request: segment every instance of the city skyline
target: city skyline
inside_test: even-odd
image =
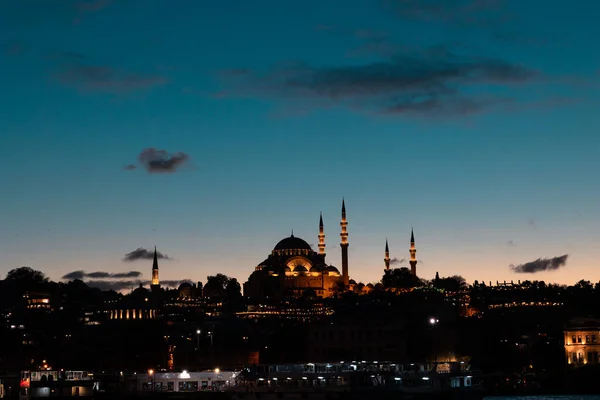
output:
[[[122,261],[138,248],[157,249],[171,258],[160,260],[161,280],[201,280],[220,272],[244,282],[255,268],[291,230],[317,249],[319,214],[323,212],[327,261],[340,269],[340,205],[345,197],[348,218],[350,278],[367,283],[382,279],[386,238],[396,266],[408,266],[411,226],[415,231],[419,277],[461,275],[470,281],[539,280],[573,285],[580,278],[600,282],[598,239],[600,235],[598,148],[600,56],[592,51],[600,29],[593,19],[600,6],[592,1],[580,8],[566,7],[563,1],[532,1],[525,4],[501,0],[357,1],[350,7],[342,1],[262,2],[256,4],[182,1],[175,8],[165,1],[70,0],[58,3],[27,0],[2,5],[0,47],[0,149],[5,165],[0,174],[4,189],[0,210],[0,275],[24,265],[43,271],[54,281],[73,271],[119,274],[138,270],[149,281],[152,260]],[[557,259],[549,271],[519,274],[510,268],[540,259]]]

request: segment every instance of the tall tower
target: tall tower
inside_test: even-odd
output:
[[[385,263],[385,270],[389,270],[390,268],[390,261],[388,242],[386,238],[385,253],[384,261]]]
[[[347,224],[345,204],[344,199],[342,201],[342,216],[340,226],[341,224],[341,231],[340,235],[341,239],[341,244],[340,242],[342,257],[342,273],[344,284],[347,285],[349,284],[348,263],[348,248],[349,244],[348,241]]]
[[[319,255],[325,256],[326,255],[325,250],[326,245],[325,244],[324,223],[323,225],[322,212],[320,216],[319,229],[319,236],[318,234],[319,243],[318,248],[319,246]]]
[[[410,257],[410,261],[409,261],[411,268],[411,273],[416,276],[416,265],[417,267],[416,251],[414,235],[414,231],[411,229]]]
[[[155,245],[152,272],[151,289],[157,288],[160,286],[159,279],[159,275],[158,260],[156,247]]]

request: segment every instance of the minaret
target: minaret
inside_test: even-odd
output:
[[[319,236],[318,234],[319,243],[318,248],[319,246],[319,255],[325,256],[326,255],[325,250],[326,245],[325,244],[324,223],[323,225],[322,212],[320,216],[319,229]]]
[[[341,225],[341,231],[340,235],[341,239],[341,244],[340,242],[342,257],[342,271],[343,281],[345,285],[349,285],[348,264],[348,248],[349,244],[348,241],[347,224],[345,203],[343,198],[342,205],[342,217],[340,225]]]
[[[385,253],[384,261],[385,263],[385,270],[389,270],[390,268],[390,259],[389,252],[388,241],[386,238]]]
[[[414,232],[411,228],[411,233],[410,254],[410,259],[409,263],[411,267],[411,273],[416,276],[416,265],[417,267],[416,251],[414,235]]]
[[[157,288],[160,286],[159,279],[159,275],[158,260],[156,247],[155,245],[152,271],[152,275],[151,288]]]

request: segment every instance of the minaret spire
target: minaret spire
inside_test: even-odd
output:
[[[348,248],[349,244],[348,241],[347,224],[345,202],[343,198],[342,203],[342,215],[340,226],[341,224],[341,231],[340,235],[341,239],[341,243],[340,243],[342,255],[342,275],[345,286],[349,284],[348,263]]]
[[[416,251],[414,235],[414,231],[411,227],[411,229],[410,252],[410,259],[409,263],[411,267],[411,273],[416,276],[416,265],[417,267]]]
[[[390,268],[390,261],[388,241],[386,237],[385,251],[385,255],[384,259],[385,265],[385,270],[389,270]]]
[[[322,213],[320,214],[319,229],[319,236],[318,234],[319,243],[318,248],[319,246],[319,255],[326,256],[325,249],[326,246],[325,243],[324,225],[323,222]]]
[[[154,252],[153,262],[152,271],[152,277],[151,286],[152,288],[157,287],[159,287],[159,276],[158,259],[156,246],[155,245]]]

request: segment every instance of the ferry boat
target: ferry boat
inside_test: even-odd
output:
[[[429,394],[483,392],[483,388],[478,379],[479,374],[471,370],[468,364],[461,362],[439,362],[424,364],[402,364],[389,362],[367,361],[343,361],[335,363],[319,363],[246,366],[237,377],[234,390],[240,392],[356,392],[377,392],[386,391],[407,394]]]
[[[22,371],[20,381],[20,391],[19,396],[20,400],[26,400],[51,397],[92,397],[95,390],[97,389],[98,383],[94,381],[93,374],[83,371],[72,371],[41,370],[37,371]]]

